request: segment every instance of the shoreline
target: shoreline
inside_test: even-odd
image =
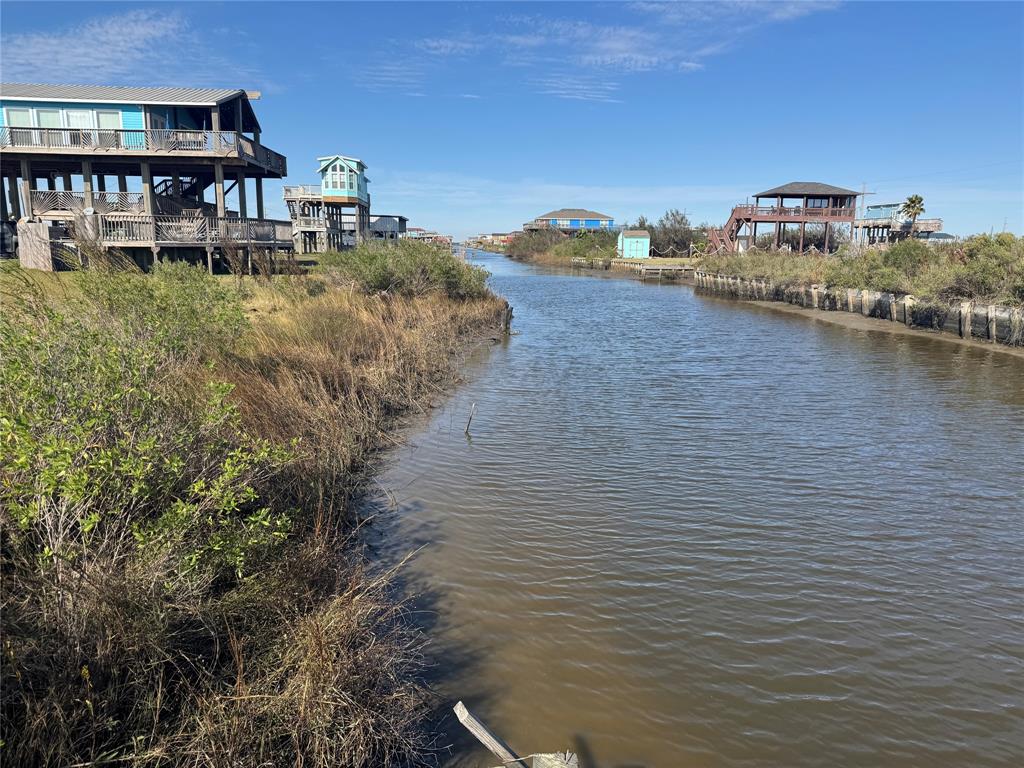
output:
[[[828,312],[806,308],[781,302],[741,299],[699,292],[702,297],[724,302],[739,303],[775,311],[783,314],[800,316],[806,319],[857,330],[881,332],[935,340],[981,351],[996,352],[1024,359],[1024,347],[1015,347],[972,339],[966,339],[939,331],[920,328],[911,328],[897,322],[845,312]]]

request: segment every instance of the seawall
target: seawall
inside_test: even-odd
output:
[[[967,341],[987,343],[1018,349],[1024,346],[1024,312],[1022,308],[964,302],[949,306],[920,302],[912,296],[897,296],[892,293],[811,285],[777,285],[766,279],[751,279],[699,271],[694,274],[695,290],[758,302],[779,302],[821,312],[844,312],[904,326],[908,329],[925,332],[935,331]]]

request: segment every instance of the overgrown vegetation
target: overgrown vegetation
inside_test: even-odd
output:
[[[706,225],[694,227],[686,214],[676,209],[669,209],[656,221],[649,221],[642,215],[635,224],[627,225],[627,229],[640,229],[650,232],[652,253],[656,256],[669,257],[685,257],[689,256],[691,246],[702,246],[706,241]]]
[[[408,296],[438,290],[455,299],[481,298],[487,293],[485,272],[451,256],[448,252],[430,244],[409,240],[401,240],[394,243],[376,242],[365,243],[352,250],[328,253],[319,258],[320,265],[356,281],[363,290],[370,292],[386,292]]]
[[[456,351],[467,333],[494,324],[503,304],[482,288],[482,276],[444,254],[417,251],[382,260],[412,280],[378,282],[380,253],[369,249],[314,277],[282,277],[262,285],[219,278],[183,264],[160,265],[151,275],[103,270],[53,276],[46,290],[15,268],[0,276],[5,311],[0,315],[0,549],[3,580],[2,757],[10,765],[236,766],[241,765],[376,766],[408,761],[419,749],[426,694],[416,681],[421,644],[389,590],[390,573],[369,573],[354,544],[351,499],[360,491],[368,459],[399,415],[421,405],[451,380]]]
[[[972,301],[1013,305],[1024,305],[1024,240],[1009,233],[993,236],[979,235],[957,244],[928,245],[916,239],[904,240],[884,250],[872,249],[860,251],[844,248],[835,256],[802,255],[784,251],[756,251],[744,253],[708,254],[702,261],[703,268],[715,272],[752,278],[767,278],[778,284],[816,284],[908,294],[926,301],[946,304],[959,301]]]

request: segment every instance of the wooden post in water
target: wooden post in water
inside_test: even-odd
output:
[[[463,702],[459,701],[454,707],[454,711],[460,723],[465,727],[494,755],[506,765],[510,765],[516,768],[529,768],[528,764],[512,751],[510,747],[495,734],[490,731],[484,724],[468,711]]]
[[[505,302],[504,310],[502,310],[501,323],[501,330],[503,334],[508,335],[510,332],[511,323],[513,314],[513,309],[509,303]]]
[[[959,334],[961,338],[971,338],[972,307],[971,302],[961,302],[959,306]]]
[[[996,308],[996,306],[990,304],[987,308],[987,338],[993,342],[997,341]]]

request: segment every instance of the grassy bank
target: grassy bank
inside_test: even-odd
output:
[[[512,258],[526,262],[556,266],[569,266],[574,257],[601,258],[616,258],[617,234],[610,232],[599,232],[589,233],[579,237],[565,235],[555,230],[539,230],[525,233],[514,239],[508,247],[507,254]]]
[[[359,556],[351,503],[364,484],[369,459],[390,437],[400,415],[421,408],[454,380],[457,354],[469,337],[494,326],[503,303],[488,293],[480,272],[419,243],[393,249],[368,246],[326,258],[318,274],[258,282],[214,277],[182,264],[159,267],[152,275],[94,271],[36,280],[16,269],[3,273],[0,330],[0,512],[3,582],[2,757],[10,765],[379,766],[406,759],[420,750],[427,695],[417,682],[422,640],[409,627],[389,592],[389,573],[371,573]]]
[[[804,255],[775,251],[756,251],[752,253],[713,254],[703,257],[701,267],[708,271],[748,278],[766,278],[778,285],[816,284],[845,288],[867,289],[904,295],[911,294],[923,301],[938,304],[971,301],[1018,306],[1024,304],[1024,239],[1005,233],[995,236],[976,236],[961,243],[930,246],[915,240],[903,241],[885,250],[869,249],[862,252],[843,252],[835,256]]]

